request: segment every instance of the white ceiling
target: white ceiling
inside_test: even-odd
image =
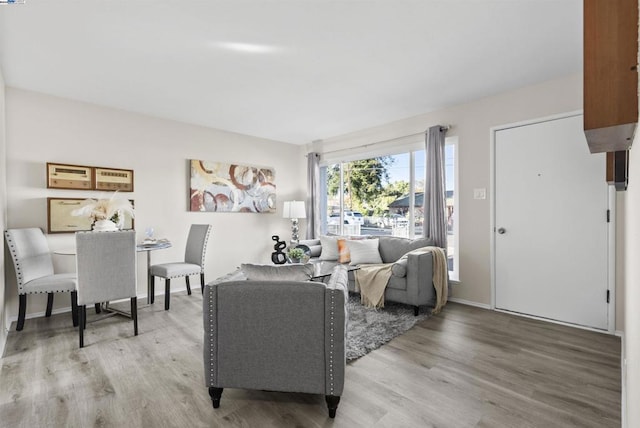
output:
[[[388,0],[384,1],[280,0],[27,0],[25,5],[0,5],[0,61],[6,85],[170,119],[298,144],[343,134],[487,96],[495,93],[582,71],[582,0]],[[258,53],[234,50],[234,43],[250,44]]]

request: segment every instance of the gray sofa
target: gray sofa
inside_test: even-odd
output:
[[[345,343],[347,312],[347,273],[343,265],[335,269],[328,283],[276,279],[277,272],[305,269],[303,265],[282,267],[264,266],[268,274],[262,276],[263,280],[253,280],[249,275],[239,271],[205,286],[203,301],[204,343],[204,361],[205,377],[214,408],[218,408],[223,388],[236,388],[321,394],[325,395],[330,417],[334,417],[343,389],[346,360]]]
[[[383,263],[393,263],[392,274],[385,291],[385,300],[402,303],[414,306],[414,315],[418,315],[420,306],[424,305],[435,306],[436,296],[433,284],[433,262],[431,253],[415,254],[411,251],[433,245],[433,240],[429,238],[410,239],[390,236],[375,236],[379,241],[379,252]],[[318,262],[322,250],[320,238],[311,240],[301,240],[300,243],[309,247],[311,251],[312,262]],[[348,273],[348,288],[351,292],[355,291],[355,279],[353,271]]]

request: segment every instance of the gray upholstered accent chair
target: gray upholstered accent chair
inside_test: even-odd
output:
[[[334,417],[343,390],[346,361],[345,352],[345,331],[347,320],[347,274],[345,266],[338,266],[327,283],[306,281],[276,281],[227,279],[210,283],[205,288],[203,302],[205,379],[214,408],[219,408],[223,388],[235,388],[318,394],[325,395],[330,417]]]
[[[76,239],[77,257],[76,255],[78,287],[77,293],[79,309],[79,345],[81,349],[84,345],[84,330],[86,326],[86,305],[112,301],[121,299],[130,298],[131,314],[134,324],[134,334],[138,335],[136,284],[137,275],[135,230],[102,232],[76,232]]]
[[[21,331],[24,326],[28,294],[47,293],[48,297],[45,315],[49,317],[52,312],[54,292],[71,292],[71,297],[73,325],[78,326],[76,296],[76,273],[55,274],[51,256],[46,238],[41,229],[37,228],[23,228],[5,230],[5,237],[8,248],[13,260],[16,276],[19,299],[19,310],[16,330]]]
[[[153,265],[149,267],[151,297],[149,302],[154,303],[155,297],[155,277],[160,277],[165,279],[165,310],[168,310],[170,306],[170,279],[184,277],[188,294],[191,295],[189,276],[200,274],[201,286],[201,292],[204,293],[204,287],[205,283],[204,274],[205,255],[207,243],[212,225],[202,224],[192,224],[190,229],[187,241],[184,262],[165,263]]]

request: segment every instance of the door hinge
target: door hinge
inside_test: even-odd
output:
[[[606,302],[609,303],[610,303],[610,290],[607,290],[606,295]]]
[[[610,223],[610,209],[607,209],[606,220],[607,218],[607,223]]]

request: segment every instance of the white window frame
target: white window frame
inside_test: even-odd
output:
[[[425,150],[424,141],[416,141],[406,144],[395,145],[383,144],[378,145],[374,144],[323,154],[320,163],[320,167],[328,167],[335,164],[383,156],[390,156],[405,153],[410,153],[410,192],[415,192],[415,152]],[[454,182],[453,195],[454,201],[453,226],[454,241],[453,270],[449,271],[449,280],[459,282],[459,255],[460,251],[459,240],[459,144],[457,136],[445,137],[445,146],[450,145],[454,147]],[[326,211],[327,202],[326,175],[320,178],[321,205],[326,209],[321,210],[320,217],[322,234],[326,234],[326,226],[327,222]],[[410,197],[410,207],[409,232],[412,237],[415,233],[414,202]],[[342,234],[344,224],[343,216],[344,205],[343,201],[344,193],[342,187],[344,185],[342,176],[341,183],[341,190],[340,200],[341,212],[340,229]],[[426,167],[423,179],[426,183]],[[341,168],[341,175],[344,173]]]
[[[460,246],[459,243],[459,185],[459,151],[458,136],[453,137],[447,137],[445,140],[445,146],[450,145],[454,147],[454,184],[453,191],[454,209],[453,218],[454,228],[453,226],[454,241],[453,270],[449,271],[449,279],[458,283],[460,270],[459,263]]]

